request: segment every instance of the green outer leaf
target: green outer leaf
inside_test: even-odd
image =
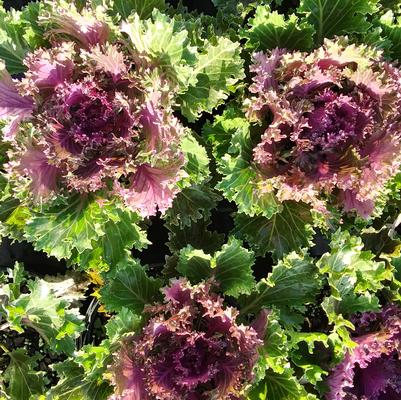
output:
[[[57,384],[51,388],[46,397],[46,400],[106,400],[113,391],[110,385],[105,380],[88,380],[83,368],[79,366],[73,361],[68,360],[60,364],[56,364],[54,368],[58,373],[61,378]]]
[[[212,2],[217,9],[221,9],[226,13],[232,18],[232,13],[236,12],[238,8],[242,9],[247,6],[256,4],[257,2],[253,0],[212,0]]]
[[[22,325],[36,330],[54,352],[72,354],[75,349],[75,340],[84,328],[81,316],[73,310],[67,310],[69,304],[64,300],[56,298],[53,293],[51,287],[45,280],[38,279],[28,283],[29,293],[20,295],[17,299],[5,306],[7,313],[7,318],[12,328],[22,333],[23,331]]]
[[[135,260],[130,260],[125,263],[119,264],[114,273],[107,274],[107,282],[101,290],[101,300],[109,311],[121,311],[124,306],[137,313],[141,313],[146,304],[152,304],[160,298],[160,290],[162,283],[159,279],[155,279],[147,276],[143,267]]]
[[[7,220],[7,219],[18,206],[19,206],[20,202],[17,198],[9,197],[5,199],[0,203],[0,221],[3,222]]]
[[[193,75],[196,79],[197,83],[189,86],[188,90],[179,97],[179,101],[181,105],[181,112],[190,122],[195,121],[200,115],[204,111],[211,113],[214,108],[220,104],[227,98],[232,86],[244,77],[243,66],[243,61],[240,56],[240,48],[239,43],[233,42],[227,38],[219,37],[216,45],[209,43],[205,45],[203,53],[199,57],[198,61],[193,70]]]
[[[13,301],[17,299],[21,294],[21,288],[22,284],[26,282],[26,273],[23,264],[15,261],[13,268],[8,269],[8,275],[13,281],[1,287],[2,291],[6,292],[9,299],[9,301]]]
[[[113,266],[116,265],[126,257],[129,255],[132,248],[141,249],[150,243],[146,237],[146,233],[140,229],[137,224],[140,220],[140,217],[135,213],[127,209],[124,210],[116,207],[114,211],[115,211],[116,220],[109,220],[105,225],[104,229],[105,235],[101,237],[101,241],[103,249],[105,262]]]
[[[205,181],[209,176],[209,161],[210,161],[205,148],[201,145],[199,143],[193,135],[188,134],[181,140],[181,149],[184,154],[186,162],[185,169],[189,176],[188,182],[199,184]]]
[[[280,374],[284,372],[288,366],[288,340],[285,332],[277,320],[277,315],[274,313],[270,313],[267,318],[266,332],[263,345],[258,350],[259,354],[259,358],[254,368],[255,379],[254,383],[260,382],[265,376],[266,371],[269,367],[275,372]]]
[[[70,263],[78,263],[83,268],[108,269],[126,258],[133,247],[140,249],[145,247],[149,243],[144,233],[137,224],[140,220],[137,214],[111,201],[102,202],[93,197],[82,197],[75,195],[67,199],[55,202],[41,212],[34,212],[25,227],[25,238],[34,244],[36,250],[42,250],[58,259],[70,259]]]
[[[340,301],[342,296],[351,292],[363,294],[367,291],[376,292],[384,287],[383,281],[392,279],[392,274],[391,270],[387,269],[384,262],[378,262],[374,261],[374,255],[369,251],[363,251],[363,244],[361,238],[351,236],[349,232],[341,232],[339,229],[333,236],[330,244],[331,252],[323,255],[317,264],[320,272],[328,274],[328,281],[332,289],[332,295]]]
[[[231,141],[234,135],[242,134],[242,136],[248,138],[249,134],[249,128],[250,124],[244,116],[243,112],[235,106],[228,104],[222,115],[216,115],[213,122],[206,122],[202,129],[203,136],[206,138],[207,142],[211,144],[214,156],[219,161],[227,152],[228,154],[231,145]],[[253,149],[249,149],[250,152]]]
[[[361,313],[371,311],[379,311],[381,307],[379,300],[376,296],[368,292],[360,295],[351,294],[345,295],[343,297],[338,311],[345,315],[352,315],[359,312]]]
[[[180,251],[178,263],[176,268],[179,273],[185,276],[193,283],[198,283],[201,281],[210,277],[212,271],[211,268],[211,264],[213,257],[210,255],[205,253],[201,250],[194,249],[191,245],[189,245]]]
[[[57,203],[42,212],[32,214],[31,218],[27,223],[25,230],[25,238],[34,244],[35,249],[39,251],[44,251],[58,259],[67,258],[71,258],[73,249],[77,249],[79,253],[92,248],[92,241],[97,241],[104,233],[101,226],[107,221],[100,205],[94,199],[80,197],[79,195],[75,195],[67,202]]]
[[[303,51],[310,50],[313,45],[313,39],[315,32],[315,28],[309,22],[305,21],[300,22],[297,16],[293,14],[287,18],[275,11],[271,11],[269,6],[261,6],[257,7],[254,18],[250,19],[247,30],[242,30],[242,36],[248,39],[247,46],[254,50],[262,50],[264,51],[273,49],[277,47],[281,48],[285,48],[289,50],[299,50]]]
[[[222,191],[225,198],[236,203],[238,207],[238,212],[253,216],[260,214],[268,218],[272,217],[276,213],[280,210],[280,206],[273,192],[261,193],[256,172],[248,162],[239,157],[232,157],[228,155],[223,158],[219,171],[224,175],[222,180],[215,187]]]
[[[152,19],[142,21],[137,14],[131,15],[123,26],[123,30],[129,37],[131,44],[131,51],[134,57],[137,60],[136,67],[146,69],[151,65],[152,67],[157,66],[161,76],[165,77],[167,82],[173,83],[176,90],[176,84],[182,91],[186,90],[191,83],[195,84],[197,78],[193,74],[193,69],[197,59],[196,49],[189,45],[188,33],[182,24],[176,23],[175,19],[170,19],[167,15],[161,14],[158,10],[154,10],[152,14]]]
[[[301,248],[310,246],[314,232],[311,226],[312,222],[312,216],[310,212],[310,207],[304,204],[291,201],[287,201],[282,204],[283,210],[279,213],[275,214],[269,219],[262,216],[250,217],[244,214],[237,214],[235,217],[235,227],[233,233],[236,236],[247,241],[258,256],[265,256],[266,252],[271,252],[275,259],[279,259],[290,252]]]
[[[359,311],[377,310],[379,306],[379,302],[377,298],[374,294],[380,290],[387,286],[387,281],[393,280],[393,272],[386,265],[383,261],[378,262],[374,260],[375,255],[369,251],[363,251],[364,246],[361,238],[352,236],[347,231],[343,232],[339,230],[333,234],[330,245],[331,251],[323,255],[317,263],[318,268],[322,274],[327,274],[328,280],[331,290],[331,295],[325,299],[325,308],[332,315],[336,315],[341,316],[341,314],[350,315]],[[328,318],[338,318],[333,316]]]
[[[154,7],[161,11],[165,9],[166,5],[164,0],[112,0],[113,8],[114,13],[118,13],[122,19],[126,19],[131,13],[136,12],[142,20],[151,17]]]
[[[38,18],[39,10],[44,7],[43,4],[33,3],[26,5],[22,11],[17,11],[13,10],[6,12],[0,2],[0,59],[5,61],[7,69],[10,74],[17,74],[25,71],[27,67],[22,63],[26,53],[33,50],[38,47],[45,44],[43,37],[43,30],[39,27],[37,22]]]
[[[229,154],[225,154],[218,162],[218,172],[223,175],[222,180],[216,185],[216,189],[221,190],[225,198],[236,203],[239,212],[252,216],[260,214],[268,218],[280,211],[281,206],[278,202],[273,191],[267,190],[262,191],[261,188],[264,184],[260,179],[255,168],[251,164],[252,157],[253,145],[250,135],[249,124],[239,122],[238,129],[234,131],[231,140],[231,145],[228,150]],[[220,125],[220,129],[232,130],[232,125],[227,122]],[[210,140],[215,140],[216,137],[210,136]]]
[[[26,71],[26,68],[23,63],[23,62],[28,46],[23,37],[23,26],[19,23],[18,18],[16,13],[13,14],[6,12],[0,7],[0,59],[5,61],[7,70],[11,74],[15,74]]]
[[[316,40],[318,44],[322,43],[324,38],[331,38],[337,35],[356,33],[363,33],[367,31],[371,25],[367,20],[367,14],[374,14],[378,10],[377,6],[378,0],[302,0],[299,7],[298,12],[306,15],[306,20],[316,28]]]
[[[316,396],[307,393],[305,389],[300,384],[294,375],[292,370],[289,368],[281,374],[277,373],[270,369],[266,373],[265,379],[256,386],[248,395],[248,400],[318,400]]]
[[[214,192],[208,184],[202,185],[194,185],[184,189],[178,194],[174,200],[171,208],[166,213],[169,223],[182,227],[190,225],[192,221],[196,221],[202,218],[209,218],[211,215],[211,210],[215,208],[218,202],[221,198],[218,194]]]
[[[111,343],[119,342],[124,335],[133,333],[137,331],[142,325],[142,317],[125,307],[123,307],[119,313],[115,315],[107,322],[106,327],[107,336]]]
[[[108,213],[109,220],[103,226],[104,235],[100,237],[96,243],[93,243],[93,250],[87,250],[82,254],[78,254],[70,261],[77,264],[82,269],[107,270],[114,267],[119,263],[128,258],[133,247],[139,250],[146,247],[150,243],[146,237],[146,233],[136,224],[140,221],[140,217],[135,213],[127,209],[123,209],[116,205]]]
[[[230,296],[237,297],[241,294],[250,294],[255,285],[255,280],[252,273],[252,266],[255,260],[253,252],[248,250],[241,246],[242,243],[238,240],[232,237],[230,237],[227,244],[222,247],[221,251],[217,252],[214,257],[215,263],[215,276],[225,294]]]
[[[301,307],[309,303],[314,301],[316,296],[319,292],[322,284],[317,268],[313,263],[313,259],[305,254],[298,254],[293,252],[288,255],[275,266],[273,267],[273,271],[269,274],[267,279],[263,279],[257,284],[256,289],[250,296],[244,296],[239,299],[242,306],[241,313],[257,313],[261,308],[275,306],[279,308],[287,308]]]
[[[7,368],[3,373],[3,378],[9,385],[7,392],[11,397],[11,399],[20,400],[30,400],[32,396],[36,396],[42,393],[44,388],[44,381],[43,374],[34,369],[37,365],[37,361],[42,357],[38,355],[31,357],[26,354],[26,350],[22,348],[19,348],[5,354],[10,357],[10,362]]]
[[[252,272],[252,266],[254,263],[254,253],[242,247],[240,241],[230,236],[227,244],[223,245],[222,249],[215,253],[213,257],[205,253],[201,250],[194,249],[191,245],[181,250],[177,267],[177,271],[189,278],[191,282],[196,283],[209,278],[213,276],[219,284],[220,287],[225,294],[230,296],[237,297],[241,294],[249,294],[255,288],[255,281]]]
[[[195,248],[204,250],[207,254],[212,254],[219,249],[224,242],[224,235],[207,229],[211,222],[209,219],[200,219],[183,228],[170,224],[165,224],[169,230],[169,240],[167,244],[171,252],[175,253],[188,245],[192,245]]]
[[[320,361],[323,366],[332,356],[330,346],[330,342],[329,335],[319,332],[296,332],[291,332],[289,341],[291,348],[291,360],[297,367],[302,368],[304,375],[299,379],[302,381],[311,383],[315,385],[319,382],[323,381],[324,377],[328,375],[328,371],[326,371],[318,365]],[[319,346],[315,343],[320,343],[320,346]]]
[[[391,10],[380,18],[380,25],[382,29],[382,36],[390,42],[389,51],[391,58],[401,60],[401,17],[395,18]]]

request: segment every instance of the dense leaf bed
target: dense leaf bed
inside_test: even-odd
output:
[[[401,398],[401,172],[401,2],[397,0],[214,0],[209,2],[150,0],[48,0],[33,2],[0,2],[0,314],[0,400],[397,400]]]

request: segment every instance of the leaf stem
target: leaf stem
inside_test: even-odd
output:
[[[5,330],[10,327],[10,323],[8,322],[5,323],[1,325],[0,326],[0,331]]]
[[[4,352],[5,353],[7,354],[10,353],[10,352],[4,344],[0,343],[0,350],[1,348]]]

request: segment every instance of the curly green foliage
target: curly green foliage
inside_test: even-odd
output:
[[[5,61],[7,69],[10,74],[18,74],[26,70],[23,60],[27,52],[47,43],[43,36],[43,30],[38,24],[38,18],[39,14],[46,6],[41,3],[30,3],[21,11],[6,11],[0,2],[0,59]]]
[[[368,20],[368,16],[378,12],[378,0],[302,0],[298,9],[298,14],[304,14],[306,21],[315,27],[316,31],[316,43],[319,44],[323,43],[324,38],[332,38],[337,35],[341,35],[353,33],[365,33],[372,26]]]
[[[247,29],[242,30],[242,37],[247,38],[247,45],[250,49],[262,51],[271,50],[277,47],[281,48],[285,48],[289,50],[299,50],[304,51],[312,49],[315,29],[308,21],[300,21],[296,15],[292,14],[287,17],[281,14],[276,11],[272,11],[269,6],[257,6],[254,17],[249,20]]]
[[[238,237],[247,241],[259,256],[265,256],[269,251],[275,259],[279,259],[292,251],[310,246],[314,232],[312,226],[313,221],[309,206],[291,201],[283,202],[283,207],[282,211],[273,215],[270,219],[263,216],[258,216],[250,217],[245,214],[237,214],[235,217],[235,227],[233,233]]]
[[[118,265],[115,271],[112,271],[106,275],[107,282],[101,290],[101,301],[109,311],[120,311],[124,306],[137,313],[141,313],[145,305],[151,304],[159,299],[161,294],[160,289],[162,285],[161,281],[148,276],[143,266],[137,261],[132,259]]]
[[[322,274],[326,274],[331,291],[331,296],[326,298],[324,301],[325,306],[337,314],[343,314],[347,316],[357,312],[371,311],[379,309],[379,300],[376,294],[385,287],[387,282],[392,280],[393,274],[390,267],[383,261],[378,262],[374,260],[375,255],[369,251],[364,251],[362,239],[358,237],[352,236],[347,232],[341,232],[339,229],[333,236],[330,244],[331,252],[323,255],[317,264],[319,269]]]
[[[79,314],[77,309],[70,308],[70,303],[63,298],[63,293],[56,294],[54,288],[50,283],[43,279],[29,280],[27,282],[22,266],[17,263],[13,270],[9,270],[10,274],[11,282],[1,287],[0,290],[1,294],[5,296],[6,301],[0,304],[0,316],[7,321],[9,328],[21,333],[27,328],[35,329],[49,348],[54,352],[69,354],[73,353],[75,349],[75,339],[83,329],[82,318]],[[27,288],[26,292],[21,290],[23,286]]]
[[[219,37],[216,44],[206,43],[202,52],[199,56],[192,73],[196,80],[196,84],[191,84],[186,92],[179,97],[179,101],[183,115],[190,121],[197,120],[202,112],[206,112],[211,113],[214,108],[223,103],[231,92],[235,91],[235,84],[244,77],[243,66],[243,61],[240,56],[240,47],[238,43],[232,42],[229,38]]]
[[[269,308],[273,307],[282,311],[283,323],[288,316],[287,324],[290,326],[300,322],[298,314],[303,312],[307,304],[314,302],[321,289],[322,283],[321,277],[313,259],[304,252],[299,254],[292,252],[282,259],[273,267],[273,271],[265,278],[259,281],[254,291],[249,296],[242,296],[239,300],[242,306],[241,310],[241,314],[256,313],[262,308]]]
[[[165,0],[112,0],[110,6],[114,14],[118,14],[119,18],[124,19],[128,18],[131,14],[135,12],[139,15],[140,19],[146,19],[150,17],[154,9],[158,9],[159,11],[163,11],[166,7]]]
[[[221,249],[212,256],[194,248],[190,245],[180,251],[177,271],[184,276],[188,277],[193,284],[214,277],[222,291],[227,295],[237,297],[241,294],[249,294],[253,289],[255,285],[255,281],[252,272],[252,266],[254,263],[254,256],[252,252],[242,247],[241,242],[234,238],[230,238],[227,244],[223,245]]]
[[[401,16],[395,17],[392,11],[390,10],[380,18],[379,25],[382,31],[381,36],[387,40],[389,44],[387,51],[390,57],[393,59],[401,60]]]
[[[115,202],[103,201],[92,196],[85,196],[75,195],[69,198],[61,198],[46,206],[39,212],[33,211],[25,227],[25,238],[34,244],[35,250],[41,250],[58,259],[70,259],[74,262],[79,261],[82,267],[86,265],[93,266],[97,262],[102,266],[114,265],[127,256],[128,252],[133,246],[142,248],[148,243],[144,233],[138,226],[139,218],[136,213],[121,208]]]

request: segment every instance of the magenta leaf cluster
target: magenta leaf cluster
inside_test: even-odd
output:
[[[394,305],[388,305],[380,312],[367,312],[353,319],[356,327],[354,340],[356,344],[355,348],[348,351],[344,359],[332,372],[328,380],[330,391],[326,396],[326,400],[398,400],[401,396],[401,315],[401,309]]]
[[[19,124],[23,121],[29,121],[36,133],[19,148],[15,163],[11,166],[17,173],[30,177],[32,193],[38,198],[45,198],[65,190],[86,193],[102,190],[121,197],[127,206],[145,216],[153,215],[158,210],[162,212],[169,208],[178,190],[176,182],[186,175],[182,169],[185,163],[180,143],[185,134],[184,128],[173,115],[168,96],[156,88],[159,84],[155,81],[152,88],[143,85],[144,78],[134,73],[135,65],[118,45],[105,44],[108,32],[107,25],[94,20],[92,25],[87,21],[85,26],[78,26],[66,17],[61,27],[52,34],[66,33],[76,38],[83,47],[73,42],[58,40],[51,49],[39,49],[25,57],[27,72],[23,81],[15,83],[4,69],[0,86],[0,115],[10,120],[3,135],[9,140],[18,141]]]
[[[164,289],[165,302],[145,309],[152,317],[140,333],[125,340],[120,351],[115,358],[114,373],[118,394],[113,397],[114,400],[150,400],[159,399],[174,400],[178,399],[195,400],[217,399],[226,400],[240,399],[246,384],[252,380],[252,369],[258,358],[257,348],[262,342],[264,326],[258,333],[254,328],[237,324],[236,319],[238,313],[235,309],[223,306],[223,299],[211,291],[211,283],[204,283],[193,287],[186,281],[182,279],[171,282],[170,286]]]
[[[289,52],[277,48],[268,54],[261,52],[254,54],[254,63],[250,68],[255,74],[250,90],[254,95],[247,104],[247,115],[251,120],[267,126],[253,154],[254,162],[263,178],[276,188],[279,201],[290,200],[302,201],[311,205],[318,211],[326,212],[326,200],[330,200],[347,211],[356,210],[359,215],[366,217],[372,214],[378,195],[388,180],[397,173],[401,160],[400,132],[401,128],[401,75],[398,69],[383,60],[379,52],[368,47],[349,44],[345,38],[334,41],[326,40],[325,44],[311,53]]]

